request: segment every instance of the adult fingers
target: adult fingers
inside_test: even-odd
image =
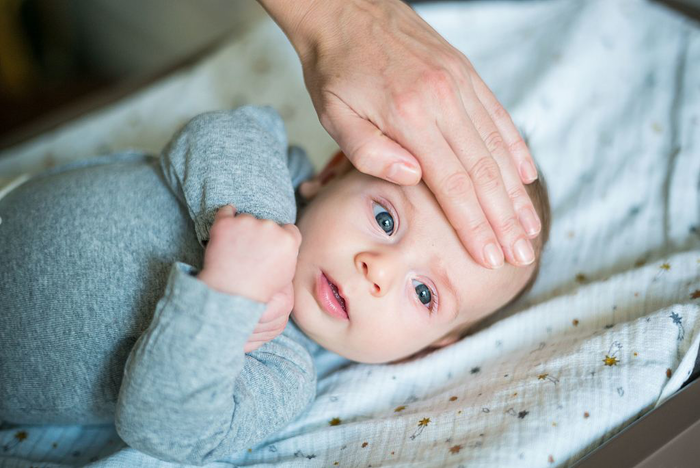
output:
[[[437,127],[424,130],[421,139],[415,142],[415,153],[423,162],[422,155],[434,156],[430,159],[424,158],[430,162],[423,165],[423,179],[435,196],[442,209],[464,246],[476,262],[488,268],[498,268],[503,265],[504,255],[499,245],[498,240],[483,210],[470,175]]]
[[[449,113],[449,117],[441,120],[438,125],[445,139],[469,174],[482,209],[502,248],[508,262],[514,265],[526,265],[534,262],[534,250],[515,213],[512,202],[507,192],[499,166],[486,145],[496,150],[498,146],[497,142],[500,137],[494,128],[486,129],[495,132],[486,135],[484,141],[463,107],[458,105]],[[493,250],[487,245],[487,249]]]
[[[498,165],[505,186],[505,190],[509,197],[522,227],[530,238],[537,236],[541,228],[541,224],[531,200],[524,187],[514,161],[507,147],[503,136],[476,95],[469,95],[468,91],[463,91],[463,103],[467,113],[471,119],[487,149]],[[499,239],[503,238],[498,231],[498,226],[494,226]],[[459,132],[453,137],[457,140],[461,137]],[[528,262],[521,258],[520,263]],[[504,212],[501,216],[508,216]]]
[[[415,185],[421,180],[421,166],[411,154],[400,145],[380,131],[374,124],[360,116],[342,103],[336,103],[328,106],[326,115],[321,121],[328,132],[338,143],[342,151],[360,172],[403,185]]]
[[[474,72],[471,77],[474,91],[488,114],[502,136],[504,143],[515,163],[522,183],[528,184],[537,179],[538,175],[534,161],[525,142],[509,114],[500,103],[492,92],[479,76]]]

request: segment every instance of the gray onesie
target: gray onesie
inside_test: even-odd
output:
[[[213,291],[192,275],[202,266],[203,250],[216,209],[231,202],[241,212],[287,224],[296,221],[294,188],[313,171],[302,150],[288,147],[282,120],[271,108],[244,107],[235,111],[204,114],[187,123],[158,158],[136,153],[122,153],[74,163],[36,175],[0,201],[0,420],[26,424],[95,424],[115,422],[119,435],[132,447],[159,458],[188,464],[204,464],[257,444],[298,416],[315,397],[316,379],[313,357],[321,348],[290,322],[281,336],[246,355],[242,348],[266,306],[262,303]]]

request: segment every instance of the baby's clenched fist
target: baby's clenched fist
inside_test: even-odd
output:
[[[241,296],[264,303],[268,302],[273,295],[290,284],[294,276],[301,239],[301,235],[296,225],[290,224],[281,226],[270,220],[260,220],[248,214],[235,215],[236,211],[233,206],[227,205],[219,209],[210,230],[210,238],[205,251],[203,268],[197,277],[210,287],[220,292]]]

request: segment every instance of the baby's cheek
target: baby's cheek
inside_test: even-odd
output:
[[[414,330],[407,330],[405,326],[397,325],[396,323],[386,324],[375,323],[366,328],[366,332],[359,348],[365,355],[366,357],[374,362],[387,362],[412,353],[422,348],[424,339]]]

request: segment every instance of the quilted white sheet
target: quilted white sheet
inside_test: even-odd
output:
[[[697,25],[655,4],[642,1],[559,1],[537,2],[449,3],[419,7],[418,12],[453,44],[465,52],[529,137],[530,147],[549,183],[554,222],[539,281],[527,297],[461,342],[416,361],[398,365],[351,365],[331,373],[342,361],[329,354],[322,363],[317,400],[297,421],[263,444],[232,456],[230,464],[242,466],[376,467],[380,466],[535,467],[567,466],[677,391],[692,369],[700,339],[700,35]],[[119,104],[10,151],[0,162],[0,174],[6,178],[46,165],[130,146],[157,151],[178,125],[197,112],[247,103],[270,104],[280,109],[287,122],[292,141],[307,147],[318,165],[335,147],[320,127],[302,84],[300,69],[290,46],[271,21],[264,21],[239,42],[227,46],[188,71],[182,72]],[[91,465],[97,467],[174,466],[142,455],[120,444],[111,428],[19,428],[0,430],[0,467]]]

